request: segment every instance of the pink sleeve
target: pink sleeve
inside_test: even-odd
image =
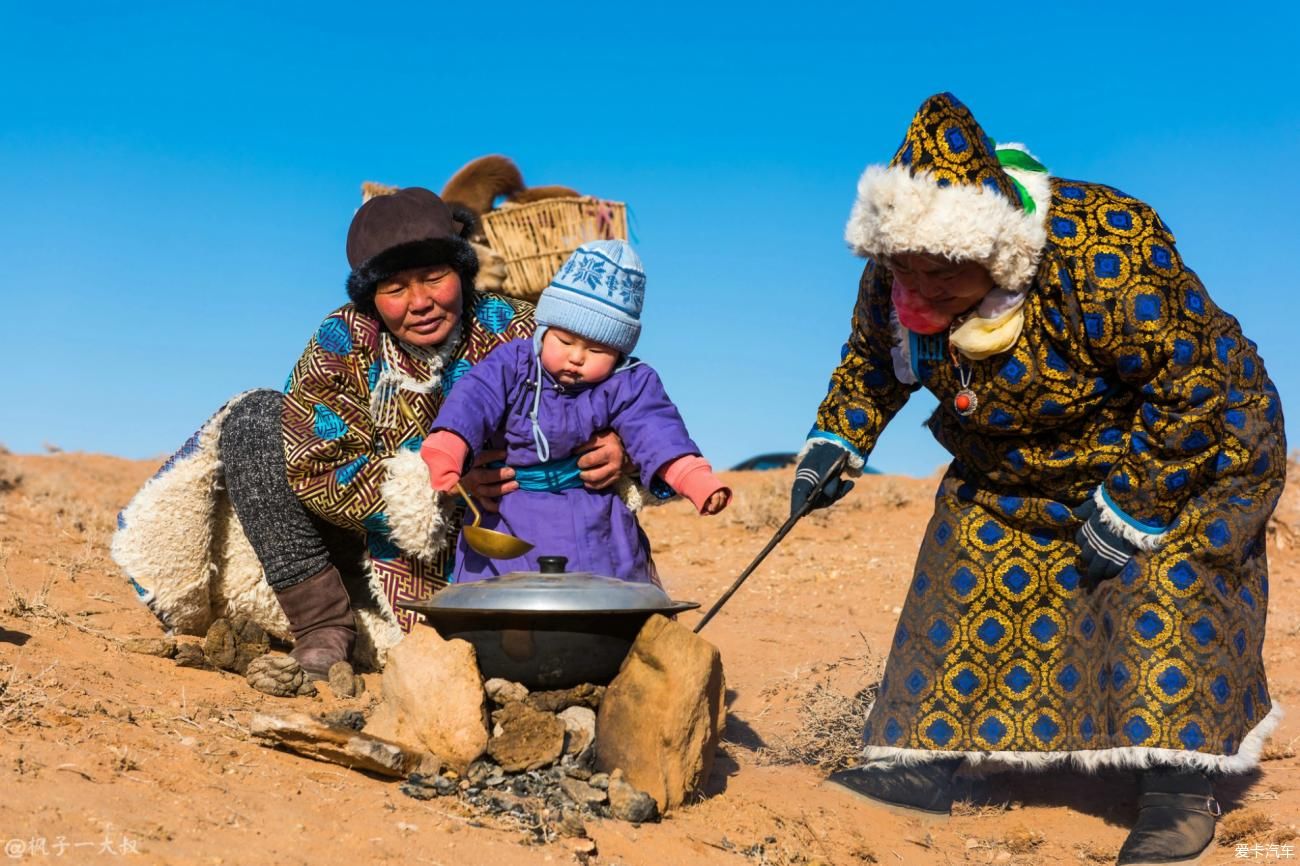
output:
[[[433,489],[443,492],[453,491],[460,479],[465,460],[469,452],[468,444],[456,434],[446,430],[440,430],[425,438],[420,448],[420,455],[428,468]]]
[[[702,457],[695,455],[686,455],[673,460],[664,466],[660,473],[663,478],[672,488],[692,502],[698,510],[702,510],[705,503],[712,494],[720,490],[730,491],[713,472],[708,462]]]

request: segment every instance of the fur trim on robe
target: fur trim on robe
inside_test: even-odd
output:
[[[244,392],[222,407],[138,492],[118,516],[118,528],[110,543],[113,560],[121,567],[138,595],[170,633],[203,635],[215,619],[242,617],[253,621],[277,638],[290,639],[289,625],[225,493],[218,445],[222,424],[232,408],[250,392]],[[358,638],[353,658],[359,666],[377,669],[402,635],[377,579],[366,569],[363,586],[351,575],[344,575],[357,613]]]
[[[979,772],[994,772],[1010,770],[1041,770],[1069,766],[1085,772],[1096,772],[1119,769],[1141,769],[1153,766],[1163,766],[1226,774],[1246,773],[1258,766],[1263,747],[1284,716],[1283,708],[1275,702],[1269,713],[1246,734],[1234,755],[1219,755],[1196,751],[1159,748],[1135,747],[1056,752],[1024,751],[993,751],[983,752],[949,751],[869,746],[862,751],[863,765],[886,766],[908,766],[946,758],[964,758],[968,766]]]

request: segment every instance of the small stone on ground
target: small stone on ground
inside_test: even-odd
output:
[[[134,653],[166,658],[173,658],[177,652],[177,645],[175,640],[171,638],[159,638],[137,637],[128,639],[122,644],[124,650]]]

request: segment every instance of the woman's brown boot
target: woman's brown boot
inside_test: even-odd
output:
[[[277,592],[277,599],[288,617],[295,642],[291,655],[299,664],[310,679],[319,680],[327,678],[330,667],[340,661],[349,661],[356,637],[355,621],[347,591],[336,568],[331,566],[312,577]]]
[[[832,773],[827,781],[863,798],[895,811],[915,816],[943,817],[950,814],[956,790],[954,775],[961,763],[962,759],[945,758],[914,764],[877,764],[850,768]]]
[[[1153,768],[1140,773],[1138,817],[1118,856],[1117,866],[1167,866],[1196,863],[1213,840],[1217,818],[1221,812],[1209,779],[1202,771]]]

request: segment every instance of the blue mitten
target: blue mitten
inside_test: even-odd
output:
[[[1090,590],[1096,588],[1101,582],[1116,577],[1137,551],[1137,547],[1104,522],[1093,499],[1090,497],[1071,512],[1084,523],[1076,535],[1076,541],[1081,547],[1081,563],[1084,568],[1084,587]]]
[[[815,486],[823,477],[828,479],[817,498],[810,506],[814,509],[828,506],[841,498],[853,488],[854,482],[839,477],[843,467],[836,465],[841,455],[845,453],[844,449],[828,443],[812,445],[797,467],[791,493],[791,516],[802,510]]]

